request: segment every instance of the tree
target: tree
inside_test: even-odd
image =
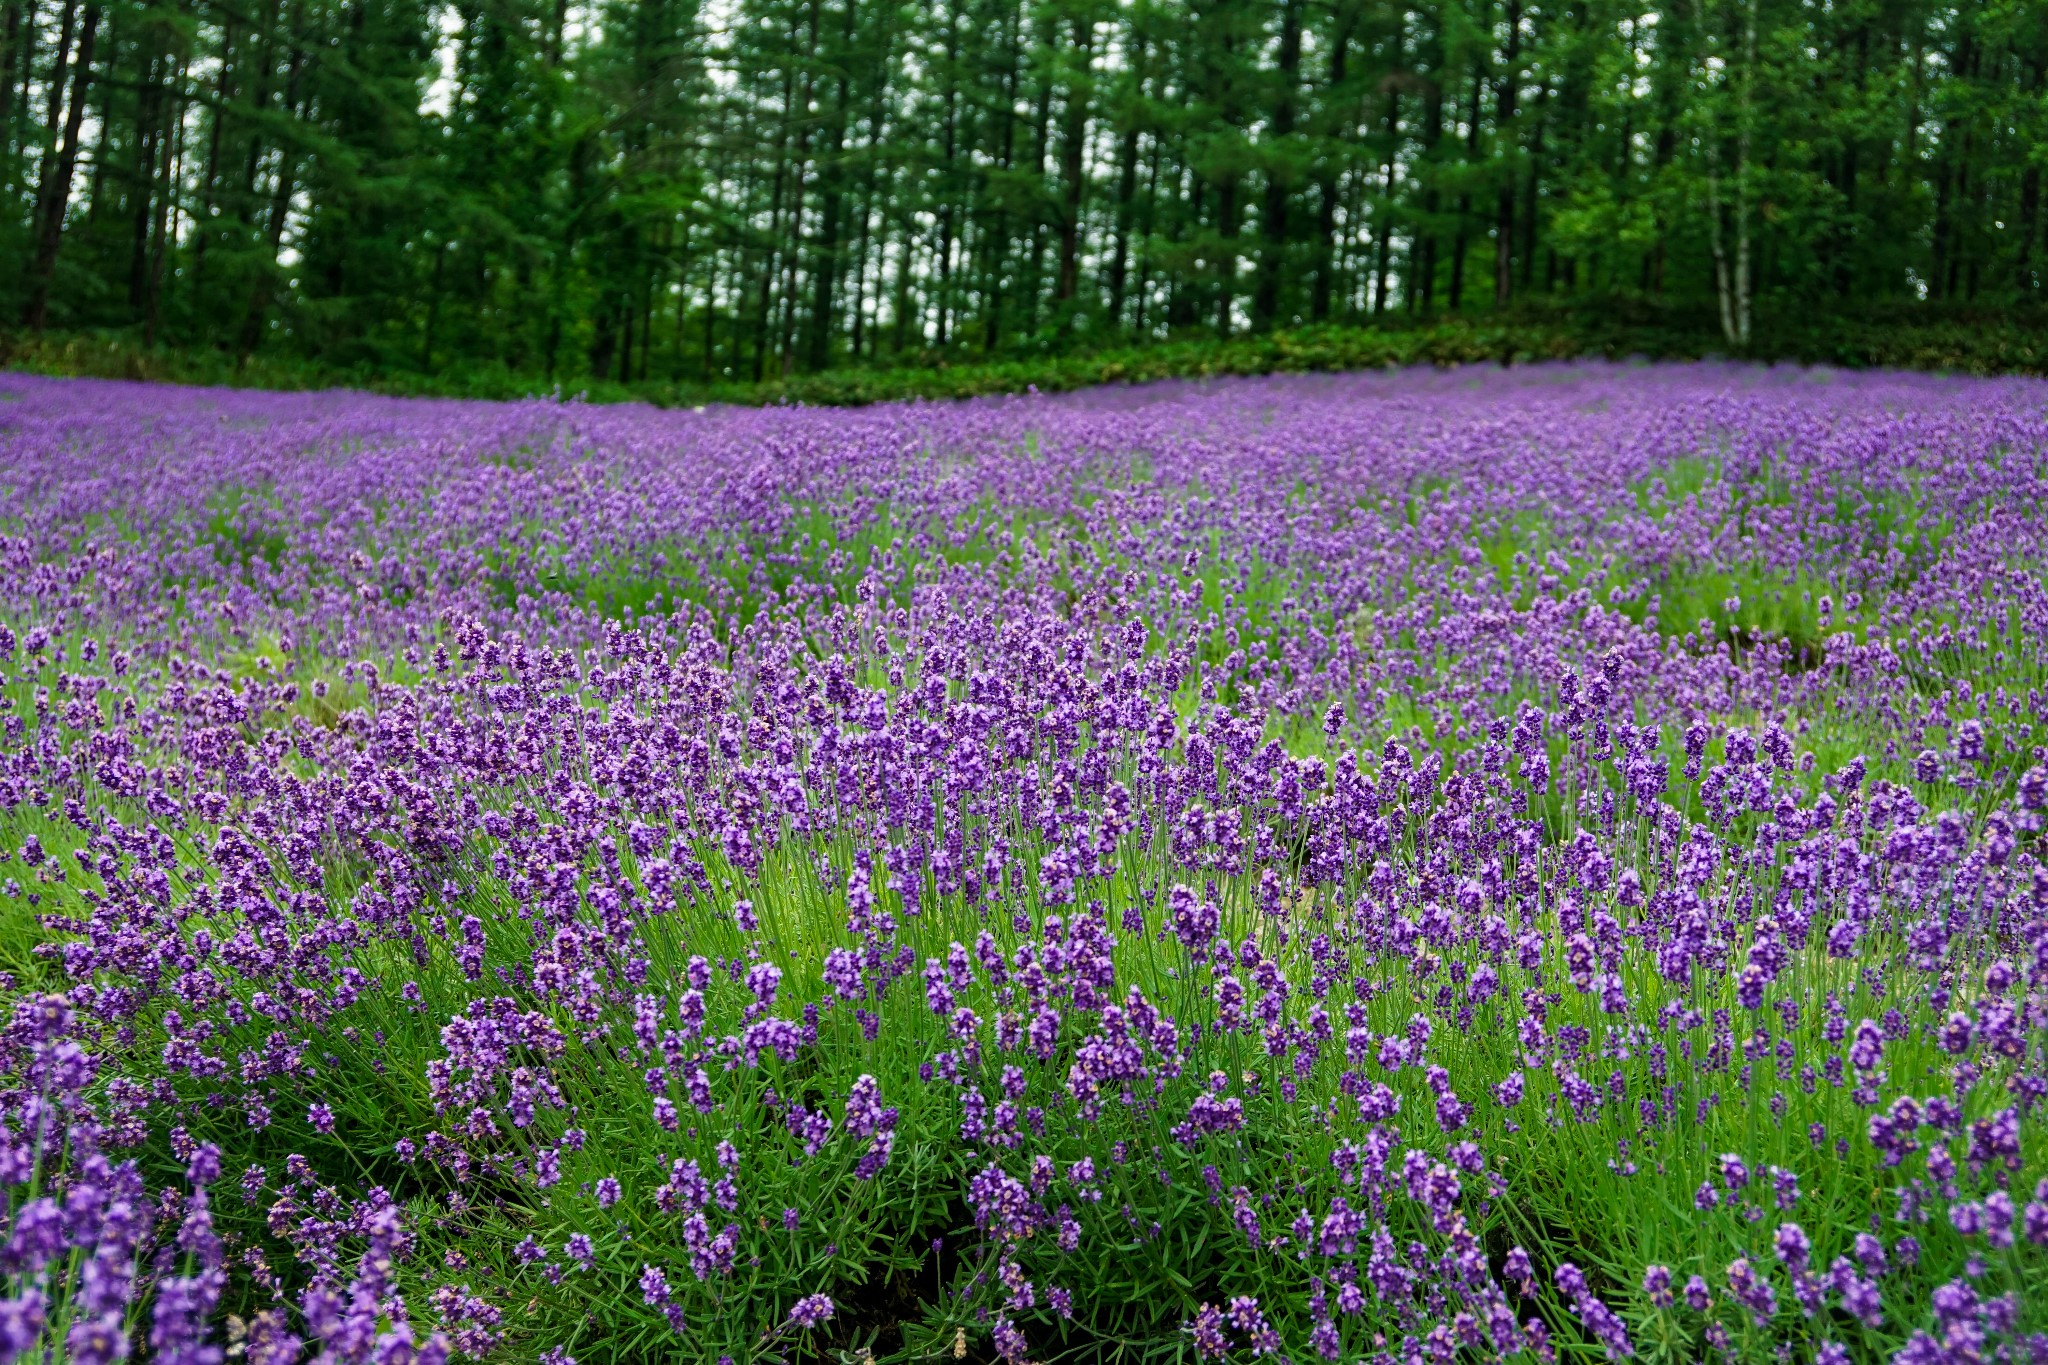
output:
[[[2048,7],[1918,0],[1687,0],[1623,7],[1592,0],[931,0],[735,0],[711,10],[695,0],[478,0],[0,0],[0,308],[23,325],[125,329],[142,342],[313,358],[373,372],[481,369],[569,381],[736,378],[964,354],[1036,356],[1102,341],[1385,317],[1638,298],[1714,326],[1739,350],[1780,319],[1844,305],[2017,305],[2042,298],[2048,132]]]

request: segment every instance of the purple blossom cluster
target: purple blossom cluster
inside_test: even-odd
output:
[[[1893,376],[1580,366],[1522,372],[1294,379],[939,406],[706,413],[196,393],[11,378],[0,430],[0,904],[8,1018],[0,1034],[0,1359],[374,1362],[593,1357],[768,1360],[833,1349],[1032,1360],[1099,1333],[1210,1359],[2048,1360],[2048,866],[2048,385]]]

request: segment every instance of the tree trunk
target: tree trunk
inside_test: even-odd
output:
[[[1710,240],[1720,321],[1725,340],[1732,346],[1739,345],[1731,277],[1725,246],[1718,172],[1710,163],[1707,184]]]
[[[1300,0],[1285,0],[1278,54],[1278,90],[1271,117],[1272,152],[1267,159],[1265,197],[1261,223],[1262,249],[1253,306],[1253,325],[1256,330],[1268,330],[1277,322],[1288,235],[1289,171],[1283,163],[1292,150],[1288,145],[1293,133],[1302,41]]]
[[[204,326],[206,266],[209,243],[214,234],[223,132],[231,89],[230,80],[234,67],[235,25],[231,19],[224,21],[213,107],[207,116],[208,134],[205,168],[202,177],[194,233],[192,274],[189,293],[195,323]]]
[[[1746,348],[1751,340],[1752,322],[1751,237],[1750,204],[1752,101],[1756,57],[1758,0],[1749,0],[1744,32],[1743,72],[1738,117],[1736,184],[1736,258],[1734,288],[1734,308],[1738,344]]]
[[[796,92],[794,70],[785,66],[782,93],[782,116],[779,123],[774,151],[774,168],[769,197],[769,226],[758,285],[756,313],[753,329],[754,349],[751,378],[757,383],[763,379],[770,342],[770,320],[781,239],[785,181],[787,177],[789,132]]]
[[[76,0],[66,0],[60,24],[58,45],[52,59],[45,95],[45,111],[43,126],[45,130],[44,151],[54,152],[56,145],[54,138],[63,109],[67,63],[71,60],[73,41],[76,33],[77,13]],[[25,69],[23,75],[23,96],[25,102],[33,72]],[[46,160],[44,180],[53,173]]]
[[[1035,331],[1038,326],[1044,251],[1046,243],[1046,223],[1043,208],[1035,208],[1032,216],[1029,267],[1025,284],[1025,311],[1028,329]],[[1036,178],[1042,185],[1048,174],[1047,166],[1051,137],[1052,80],[1042,76],[1039,81],[1033,116],[1033,163]],[[1041,44],[1049,48],[1057,32],[1047,23],[1041,30]]]
[[[18,124],[25,115],[28,96],[28,77],[32,65],[36,26],[32,13],[25,19],[21,0],[9,0],[0,23],[0,62],[0,192],[11,194],[16,185]]]
[[[910,224],[904,223],[899,234],[892,314],[892,350],[898,355],[905,349],[908,341],[910,318],[911,278],[913,271],[913,243]]]
[[[1449,285],[1449,310],[1459,312],[1462,302],[1466,257],[1469,246],[1471,205],[1469,196],[1461,193],[1457,207],[1458,225],[1455,238]],[[1484,72],[1475,65],[1472,73],[1467,121],[1468,131],[1466,150],[1468,160],[1477,157],[1480,129],[1480,106],[1484,85]]]
[[[265,233],[269,260],[253,282],[245,316],[239,356],[245,363],[260,342],[268,306],[274,291],[274,277],[295,183],[296,159],[288,149],[281,148],[277,181],[273,190]],[[299,106],[299,87],[304,64],[302,3],[293,4],[290,31],[291,40],[284,104],[287,114],[295,114]]]
[[[2039,208],[2041,197],[2041,178],[2039,166],[2030,165],[2022,175],[2018,247],[2015,273],[2017,286],[2023,294],[2032,295],[2039,292],[2039,285],[2032,266],[2034,246],[2040,234]]]
[[[53,174],[45,177],[30,291],[24,314],[25,325],[39,335],[45,327],[51,283],[62,242],[62,233],[79,150],[80,137],[101,11],[98,5],[86,6],[71,77],[70,101]],[[53,105],[63,82],[53,76],[51,97]]]
[[[1508,0],[1506,9],[1507,31],[1504,68],[1496,87],[1495,134],[1501,153],[1500,183],[1497,192],[1495,234],[1495,305],[1504,306],[1512,296],[1515,235],[1516,149],[1514,131],[1520,74],[1520,26],[1522,15],[1520,0]]]
[[[1218,186],[1218,230],[1222,243],[1222,252],[1217,263],[1217,312],[1216,329],[1218,337],[1229,338],[1233,327],[1232,309],[1235,293],[1236,259],[1236,240],[1238,232],[1238,178],[1227,174]]]
[[[845,0],[845,29],[838,65],[833,108],[828,125],[819,178],[822,186],[819,229],[813,265],[814,291],[807,364],[812,371],[823,370],[829,362],[838,265],[840,224],[843,193],[843,169],[841,165],[847,120],[848,76],[845,67],[850,60],[857,12],[857,0]]]
[[[938,275],[936,310],[935,345],[941,349],[947,346],[952,278],[959,90],[958,85],[959,38],[958,17],[959,0],[949,5],[946,34],[946,72],[942,148],[941,200],[935,256]]]
[[[1383,165],[1381,194],[1376,217],[1373,312],[1376,317],[1384,315],[1387,300],[1394,199],[1393,195],[1394,161],[1391,154]],[[1390,134],[1397,121],[1398,94],[1389,91],[1387,122]]]
[[[145,305],[158,137],[162,127],[155,108],[161,97],[160,58],[153,53],[144,67],[137,91],[132,163],[128,168],[130,220],[128,299],[132,319],[139,320]]]
[[[1311,299],[1311,321],[1324,322],[1330,316],[1338,256],[1337,229],[1342,163],[1332,164],[1327,152],[1319,171],[1315,277]],[[1347,84],[1349,50],[1359,13],[1357,5],[1348,3],[1337,9],[1331,43],[1327,99],[1339,111],[1337,123],[1324,125],[1323,132],[1338,146],[1349,144],[1349,118],[1341,112],[1349,107]]]
[[[160,326],[165,266],[170,243],[176,234],[177,190],[184,158],[184,117],[177,94],[183,90],[189,67],[189,59],[181,63],[173,94],[165,100],[170,134],[164,138],[159,171],[146,297],[144,347],[154,347]]]
[[[1067,90],[1062,130],[1060,253],[1056,298],[1062,303],[1072,302],[1077,291],[1079,248],[1085,184],[1084,158],[1092,79],[1088,72],[1092,61],[1093,23],[1077,15],[1072,26],[1074,52],[1080,68]]]
[[[994,354],[1003,340],[1007,294],[1003,270],[1009,258],[1010,215],[1000,196],[993,196],[983,223],[985,284],[982,341],[984,354]],[[997,122],[999,133],[993,155],[997,173],[1006,175],[1012,167],[1015,149],[1016,102],[1020,69],[1020,17],[1016,6],[1005,6],[1000,43],[1003,59]]]
[[[1125,130],[1120,146],[1116,212],[1112,256],[1108,273],[1109,299],[1108,319],[1112,328],[1122,328],[1124,321],[1130,239],[1134,219],[1138,156],[1138,131],[1134,124]]]
[[[1163,151],[1155,137],[1148,160],[1147,187],[1141,210],[1138,238],[1143,247],[1140,254],[1133,328],[1141,337],[1147,332],[1153,261],[1150,246],[1157,223],[1157,206],[1159,174]]]
[[[1526,293],[1532,284],[1534,264],[1537,253],[1537,225],[1542,163],[1545,139],[1550,112],[1551,83],[1547,76],[1540,89],[1534,126],[1529,139],[1527,172],[1522,179],[1524,199],[1519,223],[1521,242],[1518,258],[1520,266],[1520,286]]]

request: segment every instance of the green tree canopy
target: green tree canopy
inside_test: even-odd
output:
[[[1633,6],[1602,0],[924,0],[4,0],[0,30],[0,319],[28,328],[134,329],[143,340],[397,371],[462,366],[557,378],[760,380],[915,352],[1026,356],[1103,343],[1636,295],[1709,312],[1738,347],[1760,319],[1873,303],[2039,302],[2042,284],[2041,176],[2048,144],[2048,7],[2016,0],[1694,0]]]

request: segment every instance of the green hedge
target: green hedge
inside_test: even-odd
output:
[[[508,399],[558,389],[600,402],[638,400],[667,405],[794,402],[849,405],[910,398],[947,399],[1027,390],[1060,391],[1111,383],[1289,372],[1341,371],[1421,364],[1516,363],[1579,357],[1693,359],[1729,353],[1711,316],[1619,300],[1604,305],[1375,326],[1318,326],[1222,340],[1198,336],[1147,344],[994,359],[934,353],[890,366],[848,366],[755,384],[654,381],[632,384],[585,378],[555,382],[494,367],[451,368],[431,374],[343,369],[295,358],[259,356],[242,365],[222,351],[143,348],[122,333],[0,337],[0,365],[29,372],[281,389],[352,387],[398,394]],[[2036,308],[1943,308],[1903,304],[1893,309],[1765,322],[1744,355],[1758,360],[1960,372],[2048,374],[2048,310]]]

